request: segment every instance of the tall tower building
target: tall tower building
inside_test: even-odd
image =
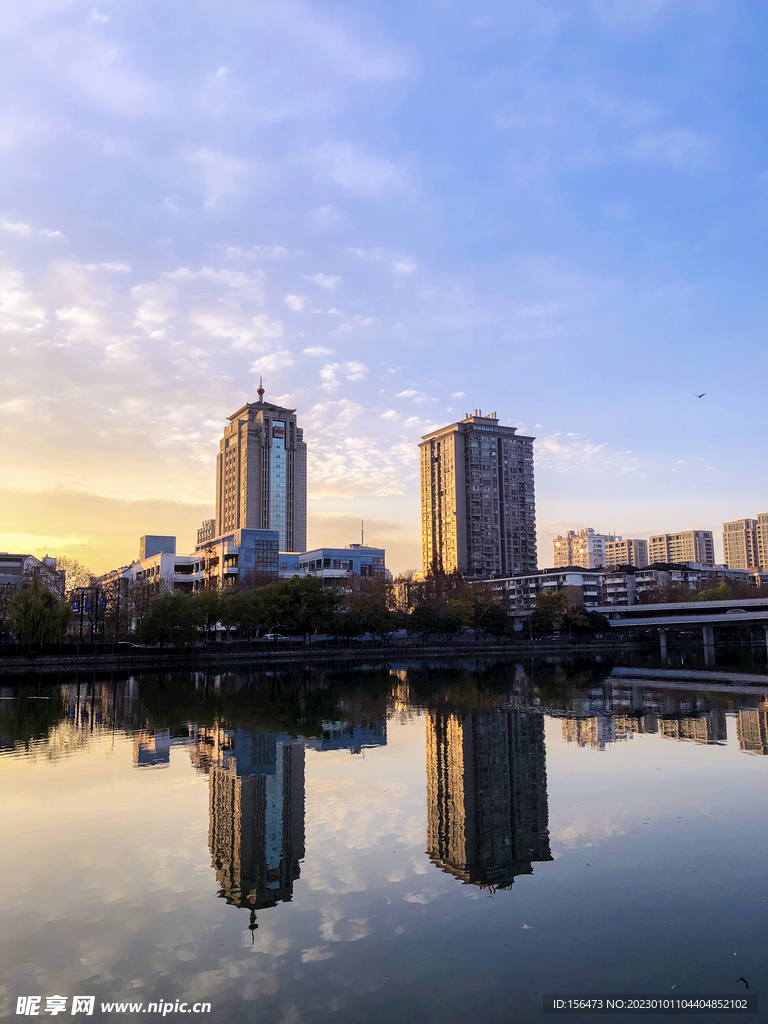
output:
[[[279,534],[280,551],[302,551],[306,549],[307,493],[306,462],[306,444],[294,410],[263,402],[264,389],[260,382],[258,403],[249,403],[230,416],[221,441],[216,463],[216,531],[218,536],[239,529],[276,530]]]
[[[436,865],[467,883],[508,888],[517,875],[532,873],[532,862],[552,860],[549,843],[543,715],[531,711],[509,708],[486,712],[474,711],[463,715],[451,712],[428,712],[426,719],[427,783],[427,853]]]
[[[495,413],[484,416],[479,409],[474,414],[424,436],[421,443],[422,556],[424,572],[436,567],[447,572],[458,569],[470,576],[502,575],[537,569],[533,459],[533,437],[518,436],[514,427],[500,425]]]
[[[723,535],[724,557],[725,564],[731,569],[755,569],[760,567],[758,548],[758,520],[752,519],[744,519],[723,524]]]
[[[768,513],[758,514],[756,534],[757,538],[758,558],[758,562],[760,566],[764,571],[768,571]]]

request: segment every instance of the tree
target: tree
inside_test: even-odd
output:
[[[199,617],[205,631],[205,642],[207,647],[209,642],[210,632],[215,629],[221,617],[222,605],[222,598],[218,592],[211,590],[201,592],[191,597],[196,613]]]
[[[330,623],[334,611],[339,603],[339,595],[333,590],[324,590],[322,580],[309,576],[302,577],[293,577],[281,585],[284,589],[286,618],[287,624],[292,625],[305,636],[309,633],[315,633]]]
[[[362,617],[362,623],[364,630],[371,634],[374,639],[383,642],[388,642],[397,628],[397,619],[394,613],[387,608],[377,607],[371,607]]]
[[[720,601],[733,599],[733,592],[731,586],[722,581],[719,585],[703,589],[689,598],[698,601]]]
[[[581,606],[569,610],[563,617],[562,627],[570,635],[594,635],[598,633],[607,633],[611,629],[609,620],[602,614]]]
[[[158,644],[162,647],[167,644],[178,647],[187,647],[192,645],[199,634],[202,623],[201,613],[187,594],[179,592],[166,592],[154,600],[143,617],[138,632],[141,642],[149,644]]]
[[[406,621],[406,631],[409,635],[417,635],[424,643],[428,643],[431,637],[441,632],[441,617],[435,609],[427,605],[421,605],[413,610]]]
[[[16,634],[22,643],[58,643],[64,638],[71,616],[71,610],[69,605],[55,596],[37,579],[33,579],[29,585],[14,595],[8,606],[8,613],[14,625]]]
[[[484,632],[493,636],[499,639],[509,636],[512,630],[512,624],[509,617],[502,607],[498,605],[494,605],[485,609],[480,622],[481,628]]]
[[[530,620],[532,634],[538,637],[545,636],[560,628],[565,610],[565,599],[558,593],[539,592],[536,597],[535,607]]]
[[[241,633],[249,640],[258,634],[266,620],[264,601],[259,590],[251,589],[232,595],[228,595],[223,598],[222,622],[227,625],[237,624]]]
[[[65,596],[68,600],[75,589],[82,587],[87,587],[93,585],[94,575],[90,570],[75,559],[68,556],[59,556],[57,559],[57,570],[63,570],[65,573]]]

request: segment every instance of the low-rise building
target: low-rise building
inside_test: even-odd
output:
[[[0,590],[4,596],[12,596],[34,577],[38,578],[43,585],[60,598],[64,598],[66,577],[65,571],[57,569],[57,558],[46,556],[40,559],[31,554],[20,554],[0,552]]]
[[[352,574],[364,578],[386,581],[388,574],[385,565],[385,549],[359,544],[352,544],[342,548],[320,548],[301,553],[281,552],[279,556],[279,576],[284,579],[296,575],[310,575],[326,580],[342,579]]]
[[[195,557],[200,561],[206,585],[225,589],[237,583],[260,582],[269,577],[277,579],[279,570],[279,532],[275,530],[243,529],[235,530],[225,536],[218,536],[198,544],[195,550]]]
[[[516,574],[506,577],[479,581],[499,594],[503,606],[509,613],[530,610],[535,606],[536,598],[539,593],[558,593],[569,587],[579,603],[583,603],[587,607],[596,607],[603,604],[603,580],[604,570],[587,570],[579,566],[569,566],[538,570],[533,572]]]

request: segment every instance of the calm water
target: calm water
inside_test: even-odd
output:
[[[634,677],[605,665],[467,665],[320,666],[68,679],[55,685],[42,676],[19,688],[4,685],[0,705],[0,880],[0,1013],[14,1017],[19,995],[95,995],[95,1019],[146,1019],[142,1014],[98,1012],[103,1001],[210,1001],[212,1022],[483,1022],[540,1020],[543,992],[732,993],[768,991],[768,678],[740,691]]]

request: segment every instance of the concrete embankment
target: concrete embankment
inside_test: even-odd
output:
[[[0,658],[0,675],[14,675],[88,669],[96,670],[197,668],[210,664],[261,664],[336,661],[366,662],[372,659],[388,661],[499,656],[511,659],[562,654],[607,655],[647,649],[648,643],[593,642],[583,643],[542,641],[527,643],[398,644],[394,643],[375,646],[329,647],[305,645],[284,649],[270,649],[248,650],[244,645],[234,651],[224,646],[209,650],[176,651],[158,650],[119,654],[80,655]]]

